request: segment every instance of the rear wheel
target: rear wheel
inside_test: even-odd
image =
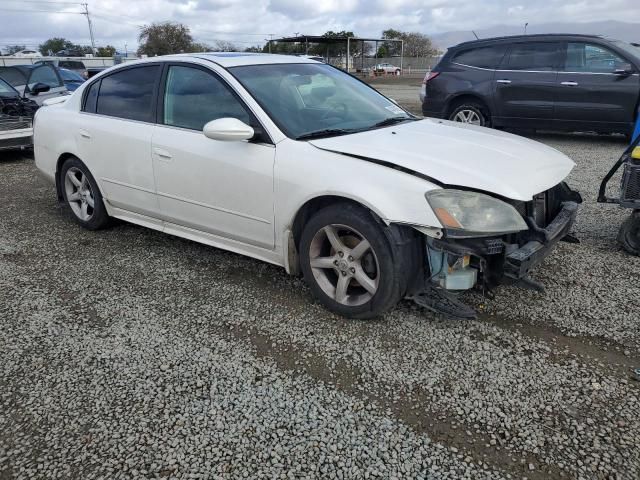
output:
[[[449,120],[461,123],[467,123],[480,126],[489,126],[490,122],[488,113],[486,111],[484,106],[476,102],[466,102],[459,105],[452,110],[449,116]]]
[[[65,201],[71,210],[76,221],[82,226],[90,230],[96,230],[104,227],[108,225],[110,219],[106,211],[101,194],[95,181],[88,169],[78,158],[72,157],[65,161],[61,169],[60,180],[62,183],[62,189]]]
[[[392,243],[385,231],[388,227],[378,224],[367,210],[351,204],[335,204],[320,210],[308,221],[303,230],[300,242],[300,253],[301,267],[306,281],[315,297],[328,309],[343,316],[355,318],[370,318],[378,316],[396,305],[405,292],[410,269],[404,267],[407,253]]]
[[[640,256],[640,210],[636,210],[630,217],[625,220],[620,229],[618,237],[618,241],[626,251],[636,256]]]

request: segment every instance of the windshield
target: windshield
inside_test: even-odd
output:
[[[5,98],[9,97],[13,98],[19,96],[18,92],[6,82],[4,80],[0,79],[0,97],[5,97]]]
[[[287,136],[297,139],[336,135],[366,130],[416,118],[370,87],[336,68],[323,64],[304,64],[274,64],[234,67],[229,69],[238,80],[250,93]]]

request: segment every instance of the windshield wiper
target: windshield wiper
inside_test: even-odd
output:
[[[342,129],[324,129],[320,130],[314,131],[297,136],[295,140],[305,140],[325,137],[332,136],[344,135],[345,134],[354,133],[354,130]]]
[[[393,125],[404,121],[412,121],[417,119],[410,117],[390,117],[374,124],[371,128],[381,127]]]

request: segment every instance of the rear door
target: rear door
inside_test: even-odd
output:
[[[559,42],[540,42],[516,43],[512,44],[501,65],[497,70],[494,77],[494,100],[496,112],[497,122],[505,125],[535,127],[547,124],[553,117],[555,98],[557,87],[556,82],[560,57],[561,47]]]
[[[119,69],[90,84],[84,93],[83,114],[78,116],[78,122],[73,129],[80,156],[99,183],[105,197],[112,206],[135,215],[138,221],[146,222],[151,225],[160,226],[158,204],[156,196],[151,151],[151,143],[156,113],[157,95],[162,68],[162,64],[145,64]]]
[[[640,77],[633,64],[621,55],[600,44],[585,42],[569,42],[565,44],[562,66],[557,79],[560,93],[556,100],[556,121],[561,128],[627,131],[631,126],[640,94]],[[634,71],[627,73],[616,73],[616,70],[624,70],[631,66]]]
[[[54,67],[48,64],[42,64],[31,70],[27,83],[27,87],[24,96],[33,100],[41,106],[46,99],[66,94],[67,90],[61,78]],[[42,83],[50,87],[49,91],[40,93],[36,95],[31,93],[31,90],[36,83]]]

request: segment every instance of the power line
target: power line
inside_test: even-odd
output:
[[[84,15],[84,12],[76,12],[64,11],[42,10],[38,10],[16,9],[10,9],[0,8],[0,11],[16,12],[39,13],[65,14],[77,14]]]
[[[45,4],[49,4],[64,5],[62,4],[71,5],[80,5],[80,2],[68,2],[62,1],[40,0],[5,0],[5,1],[17,3],[30,3]]]

